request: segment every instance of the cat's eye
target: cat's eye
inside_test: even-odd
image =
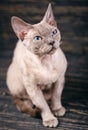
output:
[[[35,40],[39,41],[43,39],[42,38],[41,36],[35,36],[34,39]]]
[[[57,29],[53,30],[55,31],[52,31],[51,35],[53,36],[56,35],[57,31]]]

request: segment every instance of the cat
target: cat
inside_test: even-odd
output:
[[[13,29],[19,40],[18,40],[14,53],[13,59],[11,64],[8,69],[7,74],[7,85],[13,98],[14,102],[19,110],[19,111],[28,113],[28,114],[32,116],[36,116],[39,112],[40,113],[43,121],[43,125],[47,127],[56,127],[58,124],[58,120],[55,116],[62,116],[64,115],[66,111],[61,102],[61,97],[64,85],[65,79],[65,74],[67,67],[67,61],[64,54],[61,49],[60,46],[61,37],[59,29],[57,28],[57,24],[55,20],[51,5],[50,3],[46,12],[43,18],[40,22],[40,23],[32,25],[25,22],[21,19],[15,16],[14,15],[11,19],[11,24]],[[48,100],[50,103],[50,108],[48,102]]]

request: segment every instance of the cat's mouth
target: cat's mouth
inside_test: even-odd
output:
[[[51,50],[49,50],[48,54],[53,54],[56,50],[56,48],[54,47],[52,47]]]

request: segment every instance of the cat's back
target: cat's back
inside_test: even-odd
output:
[[[25,55],[25,47],[22,43],[20,39],[17,43],[14,51],[13,60],[15,60],[19,59],[21,62],[21,58],[22,60],[24,53]]]
[[[7,80],[11,79],[13,77],[18,77],[20,74],[20,70],[19,67],[20,69],[23,63],[22,62],[22,56],[23,52],[22,54],[23,48],[20,41],[18,41],[14,51],[13,58],[11,63],[7,71]]]

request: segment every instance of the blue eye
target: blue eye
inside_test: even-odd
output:
[[[35,36],[34,39],[38,41],[42,40],[42,37],[40,36]]]
[[[52,37],[54,35],[56,35],[57,31],[57,29],[56,29],[51,33]]]

